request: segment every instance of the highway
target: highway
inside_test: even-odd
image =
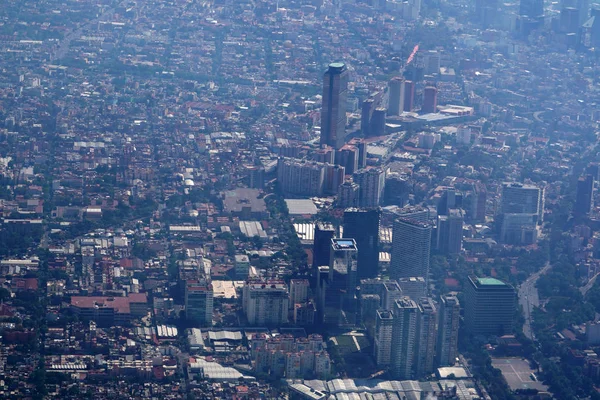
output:
[[[532,315],[533,310],[535,307],[539,307],[539,298],[536,286],[537,281],[541,275],[547,272],[550,267],[548,262],[541,270],[533,274],[524,282],[518,287],[518,293],[519,303],[522,307],[525,319],[523,327],[523,334],[530,339],[534,340],[535,336],[531,329]]]

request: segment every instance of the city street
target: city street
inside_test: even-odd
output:
[[[523,327],[523,333],[530,339],[534,340],[535,336],[531,329],[532,316],[532,312],[534,308],[539,306],[539,301],[538,292],[536,286],[537,281],[541,275],[547,272],[550,267],[548,262],[541,270],[533,274],[524,282],[519,286],[518,290],[519,304],[522,306],[525,319]]]

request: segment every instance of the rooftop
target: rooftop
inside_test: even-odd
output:
[[[503,282],[495,278],[491,278],[487,277],[485,278],[477,278],[478,284],[484,286],[504,286],[507,285]]]

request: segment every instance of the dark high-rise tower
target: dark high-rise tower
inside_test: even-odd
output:
[[[359,279],[376,277],[378,271],[379,255],[379,235],[380,213],[379,209],[369,209],[371,210],[353,208],[349,208],[344,211],[343,228],[343,233],[344,237],[355,239],[358,252],[358,275]]]
[[[583,215],[587,214],[591,211],[593,203],[593,196],[594,180],[593,176],[588,174],[579,178],[577,185],[576,200],[574,210],[575,215]]]
[[[341,148],[345,142],[346,109],[348,77],[348,72],[344,63],[337,62],[330,64],[324,75],[323,84],[323,92],[321,118],[321,134],[320,143],[329,145],[337,149]]]
[[[331,242],[335,234],[335,228],[330,224],[321,222],[315,223],[313,252],[313,267],[316,268],[320,266],[324,266],[329,265],[330,260]]]
[[[424,88],[424,96],[423,105],[421,111],[424,113],[433,113],[437,112],[437,88],[432,86]]]
[[[538,18],[544,15],[544,0],[520,0],[520,4],[519,15],[522,16],[526,16],[530,18]]]

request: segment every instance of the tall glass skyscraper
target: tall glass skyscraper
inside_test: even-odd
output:
[[[346,108],[348,87],[348,72],[344,63],[338,62],[330,64],[324,75],[321,120],[321,132],[320,143],[331,146],[337,149],[341,148],[345,143]]]

